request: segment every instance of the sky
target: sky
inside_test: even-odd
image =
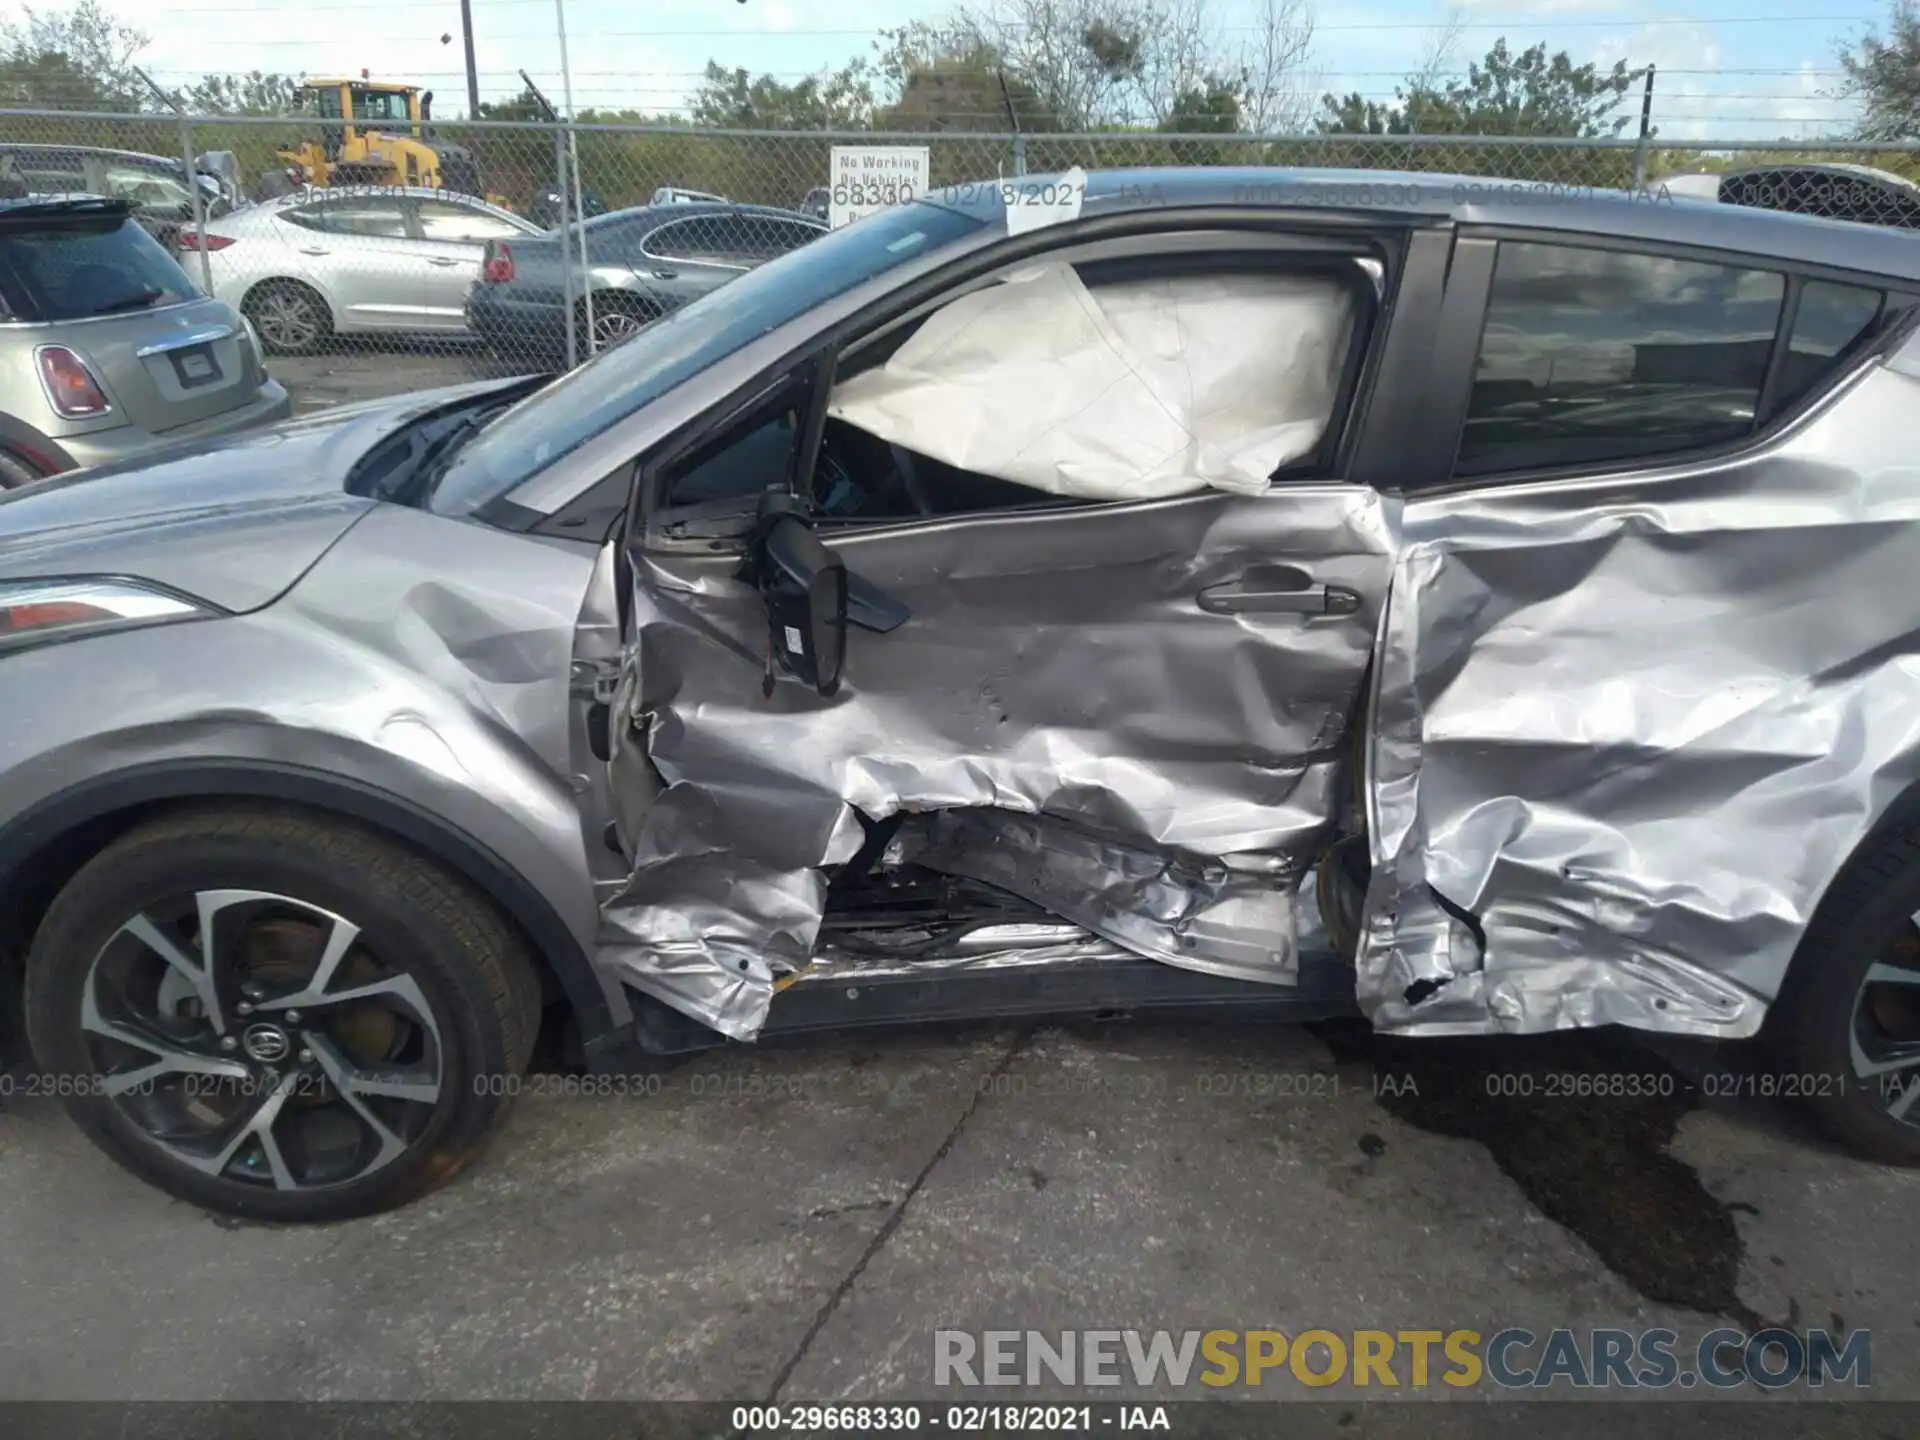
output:
[[[1810,137],[1843,128],[1852,110],[1833,94],[1840,80],[1835,49],[1886,17],[1887,0],[1798,0],[1593,0],[1360,0],[1344,6],[1317,0],[1315,36],[1304,79],[1313,90],[1356,91],[1381,99],[1429,52],[1451,16],[1459,21],[1448,70],[1461,71],[1503,35],[1515,51],[1541,41],[1581,62],[1657,66],[1654,120],[1663,139]],[[949,0],[566,0],[565,17],[575,105],[667,111],[684,106],[708,60],[792,79],[869,52],[879,29],[945,13]],[[416,80],[437,90],[436,113],[452,116],[465,110],[459,0],[172,0],[104,0],[153,39],[138,61],[166,85],[195,79],[207,71],[357,72],[367,67],[379,78]],[[522,66],[559,102],[562,65],[554,0],[471,0],[482,99],[517,94]],[[1245,34],[1258,0],[1206,0],[1215,23],[1228,35]],[[0,15],[18,18],[18,0],[0,0]]]

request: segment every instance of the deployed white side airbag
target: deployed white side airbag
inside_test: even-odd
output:
[[[1105,500],[1155,498],[1213,488],[1244,494],[1259,493],[1274,469],[1313,450],[1329,421],[1354,324],[1354,288],[1335,277],[1232,274],[1170,278],[1088,288],[1069,264],[1039,266],[959,299],[932,314],[884,365],[851,377],[835,388],[829,414],[891,442],[959,468],[1065,496]]]

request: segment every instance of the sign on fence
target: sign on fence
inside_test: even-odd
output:
[[[832,146],[829,194],[829,225],[836,229],[868,214],[920,198],[930,189],[930,149],[925,146],[855,146]]]

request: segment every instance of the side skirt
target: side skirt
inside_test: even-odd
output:
[[[1300,958],[1298,986],[1256,984],[1184,970],[1143,958],[1084,959],[1053,966],[890,972],[863,978],[857,971],[833,980],[795,985],[775,999],[761,1037],[883,1027],[1023,1018],[1079,1018],[1147,1012],[1167,1014],[1223,1014],[1290,1024],[1357,1016],[1352,966],[1332,954],[1305,954]],[[631,996],[635,1017],[632,1048],[644,1057],[689,1054],[729,1044],[723,1037],[663,1004],[636,993]],[[610,1054],[603,1068],[618,1068],[618,1059]]]

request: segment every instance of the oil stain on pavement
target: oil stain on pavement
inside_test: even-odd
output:
[[[1693,1168],[1667,1152],[1680,1121],[1699,1101],[1698,1087],[1664,1061],[1603,1031],[1572,1031],[1538,1036],[1396,1039],[1374,1035],[1360,1022],[1310,1027],[1342,1062],[1372,1064],[1377,1102],[1398,1120],[1431,1133],[1480,1142],[1538,1211],[1580,1238],[1608,1269],[1650,1301],[1724,1315],[1753,1330],[1767,1324],[1737,1294],[1744,1248],[1734,1216],[1741,1206],[1714,1198]],[[1359,1146],[1371,1159],[1386,1149],[1378,1135],[1362,1135]]]

